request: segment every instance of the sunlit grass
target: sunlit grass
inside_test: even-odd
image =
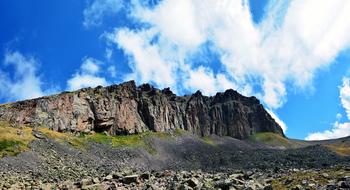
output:
[[[179,135],[179,132],[173,134],[172,136],[170,133],[158,132],[146,132],[138,134],[128,135],[121,135],[113,136],[102,133],[87,134],[75,135],[71,133],[62,133],[54,131],[44,127],[42,127],[38,130],[47,137],[51,139],[55,140],[60,143],[68,143],[76,147],[81,148],[85,148],[89,146],[89,143],[98,143],[108,145],[115,148],[120,147],[141,147],[146,149],[149,153],[153,154],[157,153],[151,142],[149,138],[156,138],[166,140],[171,140],[175,136]]]
[[[171,133],[159,132],[152,132],[150,131],[138,134],[128,135],[121,135],[113,136],[107,135],[103,133],[81,134],[76,134],[67,132],[65,133],[54,131],[46,127],[39,127],[35,130],[47,138],[55,141],[62,144],[69,144],[77,148],[88,148],[91,143],[98,143],[108,145],[115,148],[120,147],[138,147],[143,148],[152,154],[156,154],[156,150],[154,147],[153,142],[150,138],[155,138],[165,140],[172,140],[176,137],[184,134],[184,131],[180,130],[175,130]],[[0,157],[11,155],[15,155],[21,152],[28,150],[28,145],[31,141],[35,139],[32,133],[33,129],[29,127],[14,127],[9,124],[3,121],[0,125]]]
[[[31,141],[35,139],[33,135],[32,134],[32,128],[26,127],[15,127],[11,126],[6,122],[0,122],[0,158],[6,156],[11,156],[16,155],[21,152],[28,150],[28,145]]]
[[[209,137],[205,136],[205,137],[200,138],[204,141],[202,142],[206,142],[204,143],[208,144],[213,146],[217,144]]]
[[[293,148],[297,148],[303,145],[303,143],[301,142],[292,141],[289,139],[278,134],[270,132],[264,132],[260,133],[257,133],[251,136],[250,139],[251,140],[255,142],[260,142],[270,146],[276,147]]]
[[[12,105],[12,103],[2,103],[4,104],[0,104],[0,107],[10,108]]]
[[[158,132],[145,132],[143,133],[130,135],[114,136],[109,136],[101,133],[97,133],[92,135],[86,135],[79,138],[83,138],[85,142],[94,142],[103,144],[107,144],[113,147],[140,147],[145,148],[148,152],[152,154],[156,154],[156,150],[153,146],[149,138],[151,138],[155,137],[159,139],[167,140],[171,140],[172,136],[168,133]]]
[[[350,145],[348,144],[342,143],[340,144],[334,144],[330,145],[326,145],[324,146],[328,148],[332,151],[333,151],[338,154],[342,156],[350,156]]]
[[[85,144],[84,140],[75,135],[71,133],[63,133],[55,131],[52,130],[46,127],[41,127],[37,129],[39,130],[38,131],[48,138],[55,140],[60,143],[68,143],[73,146],[78,147],[84,147],[86,143]]]

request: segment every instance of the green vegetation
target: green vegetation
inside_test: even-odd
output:
[[[85,146],[86,142],[82,139],[75,135],[71,133],[63,133],[55,131],[52,130],[46,127],[41,127],[37,129],[39,130],[38,131],[48,138],[55,140],[60,143],[67,143],[73,146],[78,148],[82,148]]]
[[[262,133],[257,133],[251,136],[250,139],[251,140],[254,142],[258,142],[263,143],[270,146],[276,147],[293,148],[297,148],[303,145],[303,143],[302,142],[294,141],[291,140],[278,134],[269,132],[264,132]]]
[[[335,144],[325,145],[325,147],[326,147],[332,151],[333,151],[338,154],[342,156],[350,156],[350,143],[338,143],[340,144]]]
[[[12,107],[12,103],[3,103],[5,104],[0,104],[0,107],[11,108]]]
[[[113,147],[140,147],[145,148],[148,152],[152,154],[156,154],[156,151],[149,139],[154,137],[165,140],[170,140],[174,137],[179,135],[181,133],[178,131],[173,134],[161,132],[146,132],[138,134],[129,135],[111,136],[102,133],[88,134],[84,134],[77,136],[73,134],[69,133],[62,133],[54,131],[44,127],[39,128],[40,132],[49,138],[53,139],[61,143],[68,143],[76,147],[80,148],[84,148],[88,146],[88,144],[92,142],[97,143],[109,145]]]
[[[173,135],[176,136],[181,136],[187,133],[188,133],[188,132],[182,129],[177,128],[176,130],[175,128]]]
[[[11,156],[16,155],[21,152],[28,150],[28,145],[33,139],[34,141],[34,137],[32,134],[32,129],[28,127],[14,127],[10,126],[7,122],[0,122],[0,158],[6,156]]]
[[[154,148],[150,139],[154,137],[165,140],[171,140],[172,136],[168,133],[158,132],[145,132],[143,133],[130,135],[116,136],[109,136],[101,133],[97,133],[92,135],[85,135],[80,137],[78,137],[84,141],[82,142],[93,142],[110,145],[113,147],[140,147],[144,148],[151,154],[155,154],[157,153],[155,148]]]
[[[201,138],[203,141],[204,142],[207,144],[214,146],[217,144],[210,138],[211,137],[206,136]]]
[[[132,135],[114,136],[109,136],[101,133],[97,133],[92,135],[85,135],[79,138],[83,139],[88,142],[94,142],[104,144],[108,144],[114,147],[129,146],[140,146],[144,145],[145,142],[144,142],[147,137],[151,137],[168,138],[169,135],[164,133],[149,132],[145,132],[145,133],[136,134]]]
[[[265,133],[257,133],[251,136],[250,139],[254,142],[258,142],[263,143],[270,146],[275,147],[294,148],[298,148],[307,145],[313,145],[308,143],[307,141],[303,141],[291,140],[282,136],[278,134],[267,132],[263,132]],[[337,143],[329,144],[324,144],[323,146],[327,147],[327,148],[341,156],[350,156],[350,142],[346,141]]]

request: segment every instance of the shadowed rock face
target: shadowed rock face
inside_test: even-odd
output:
[[[214,96],[210,97],[204,96],[198,91],[194,94],[190,96],[177,96],[171,92],[169,88],[158,90],[147,84],[136,87],[134,81],[130,81],[119,85],[114,85],[107,87],[87,88],[74,92],[68,92],[56,95],[30,100],[22,101],[0,106],[0,120],[7,121],[16,124],[24,124],[32,126],[45,126],[57,131],[87,132],[94,131],[99,132],[106,131],[111,135],[140,133],[147,131],[171,131],[177,129],[183,129],[202,136],[213,134],[221,136],[228,136],[243,139],[256,132],[271,132],[278,133],[283,135],[282,129],[265,110],[258,100],[254,97],[245,97],[233,90],[228,90],[223,93],[218,93]]]

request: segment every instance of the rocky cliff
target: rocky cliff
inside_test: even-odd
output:
[[[172,131],[176,129],[183,129],[202,136],[213,134],[221,136],[228,136],[243,139],[256,132],[272,132],[284,135],[282,129],[265,110],[256,97],[246,97],[231,89],[211,97],[203,96],[199,91],[192,95],[188,96],[177,96],[171,92],[169,88],[161,90],[154,88],[148,84],[137,87],[133,80],[119,85],[114,85],[107,87],[87,88],[72,92],[66,92],[56,95],[7,104],[0,106],[0,120],[19,125],[40,126],[45,126],[56,131],[87,132],[101,132],[105,131],[112,135],[141,133],[147,131]]]

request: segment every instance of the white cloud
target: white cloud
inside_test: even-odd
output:
[[[210,94],[215,93],[216,89],[216,79],[210,69],[205,68],[201,66],[198,69],[189,71],[189,78],[186,80],[185,81],[184,86],[192,90],[200,90],[205,94]]]
[[[39,76],[37,74],[38,61],[34,58],[29,56],[25,56],[19,52],[15,51],[16,52],[6,52],[5,57],[3,64],[6,67],[13,67],[13,73],[7,73],[0,70],[0,86],[1,84],[0,92],[0,96],[5,99],[9,101],[20,100],[40,97],[46,94],[41,87],[42,83]]]
[[[342,114],[338,113],[336,115],[336,119],[339,120],[343,117]]]
[[[228,89],[238,89],[237,85],[228,79],[224,74],[220,73],[219,73],[215,75],[214,74],[211,69],[201,66],[195,69],[188,69],[187,73],[188,75],[184,80],[183,87],[192,91],[200,90],[203,94],[214,94],[218,92],[219,91],[224,91]],[[251,89],[248,87],[246,87],[240,90],[245,95],[247,95],[251,93]]]
[[[104,86],[108,84],[107,82],[104,78],[88,74],[84,75],[80,74],[75,74],[73,78],[69,79],[67,83],[68,85],[68,90],[72,91],[77,90],[82,88],[91,87],[95,87],[100,85]]]
[[[151,44],[147,41],[153,35],[152,31],[141,31],[137,33],[127,29],[119,29],[115,36],[111,34],[110,38],[117,43],[119,47],[123,49],[128,56],[133,56],[129,63],[134,72],[133,75],[138,81],[142,83],[151,81],[157,83],[159,86],[164,87],[168,85],[173,86],[175,82],[174,69],[174,63],[162,58],[159,52],[159,47]]]
[[[112,65],[113,66],[109,66],[107,70],[111,77],[115,78],[117,75],[116,67]]]
[[[348,118],[350,119],[350,83],[349,81],[350,79],[346,77],[343,78],[343,83],[340,89],[340,95],[341,103],[346,112]]]
[[[249,94],[259,96],[270,109],[280,108],[287,100],[287,83],[297,88],[306,89],[312,86],[312,80],[317,71],[330,65],[336,57],[338,53],[348,47],[350,42],[350,11],[350,1],[340,1],[312,0],[306,1],[298,0],[287,3],[272,1],[268,8],[267,14],[259,25],[253,23],[248,1],[238,0],[225,0],[221,1],[211,0],[206,1],[194,0],[164,0],[153,8],[148,8],[138,1],[134,0],[129,13],[135,20],[146,24],[144,28],[138,29],[117,28],[115,32],[110,34],[111,38],[131,59],[130,66],[133,71],[128,77],[133,77],[140,82],[154,82],[161,87],[168,86],[175,88],[175,91],[181,91],[183,87],[189,89],[200,88],[206,95],[222,89],[223,84],[227,84],[241,92],[245,89],[262,89],[260,90],[251,90]],[[195,58],[187,59],[208,44],[219,54],[220,65],[214,66],[223,68],[223,72],[215,72],[211,66],[198,62]],[[253,88],[254,84],[261,88]],[[225,80],[219,80],[220,76]]]
[[[113,54],[113,50],[109,48],[106,48],[105,53],[105,57],[109,62],[111,59]]]
[[[83,11],[84,19],[83,25],[88,28],[92,26],[98,26],[102,24],[103,18],[107,15],[112,15],[118,13],[119,11],[123,6],[123,1],[121,0],[93,0],[85,10]]]
[[[103,63],[100,61],[89,57],[84,59],[82,65],[81,65],[79,70],[67,81],[67,86],[68,90],[72,91],[87,87],[95,87],[100,85],[104,86],[108,85],[108,83],[105,78],[98,76],[98,74],[100,71],[100,65]]]
[[[317,132],[309,134],[305,139],[308,140],[319,140],[330,139],[339,138],[347,136],[350,136],[350,121],[342,123],[338,121],[336,121],[332,129],[321,132]],[[341,103],[347,114],[347,119],[350,120],[350,85],[349,78],[345,77],[344,76],[342,85],[340,88],[340,95]],[[341,119],[341,115],[337,114],[337,119]]]
[[[102,63],[101,61],[91,58],[85,58],[82,65],[81,66],[81,70],[83,73],[92,74],[92,75],[96,74],[100,71],[100,67],[99,67]]]
[[[141,5],[136,3],[137,9],[133,14],[144,22],[146,22],[152,25],[159,30],[160,33],[164,38],[169,40],[177,45],[180,45],[188,47],[196,47],[202,43],[203,43],[205,39],[202,33],[200,24],[201,24],[197,18],[196,12],[198,11],[192,1],[184,0],[177,0],[175,1],[162,1],[156,8],[151,10],[140,7]]]
[[[271,116],[281,127],[284,133],[286,133],[287,129],[287,125],[276,115],[278,114],[275,114],[272,110],[268,109],[265,110],[271,115]]]
[[[350,136],[350,123],[342,123],[336,122],[331,130],[327,130],[322,132],[317,132],[309,134],[305,139],[306,140],[319,140],[334,139],[343,137]]]

